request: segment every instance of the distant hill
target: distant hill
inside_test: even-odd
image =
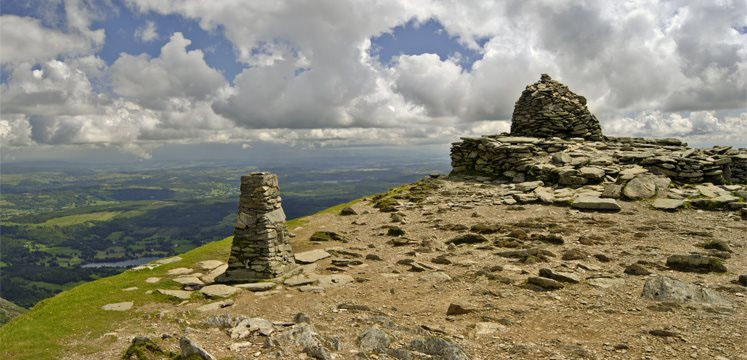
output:
[[[26,309],[19,306],[7,300],[0,298],[0,326],[8,322],[15,317],[27,311]]]

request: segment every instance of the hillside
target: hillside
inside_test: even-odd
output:
[[[7,300],[0,298],[0,325],[5,324],[13,318],[26,312],[26,309],[19,306]]]
[[[747,310],[745,278],[738,275],[747,273],[747,225],[736,212],[700,210],[691,205],[673,212],[654,209],[652,201],[620,202],[620,212],[584,211],[567,207],[568,203],[516,203],[536,188],[530,183],[507,184],[469,177],[443,177],[421,181],[354,203],[341,215],[342,205],[308,217],[288,222],[297,259],[303,259],[302,273],[291,278],[245,286],[225,298],[189,291],[183,300],[158,293],[157,289],[177,290],[200,287],[182,283],[191,275],[203,278],[211,269],[227,259],[231,238],[208,244],[150,269],[135,270],[82,285],[42,302],[0,329],[0,357],[18,359],[120,359],[136,336],[146,337],[165,353],[180,353],[180,338],[186,336],[218,359],[291,358],[354,359],[365,358],[424,359],[569,358],[710,358],[744,359]],[[555,196],[570,191],[571,197],[602,192],[601,185],[588,185],[574,190],[557,189]],[[127,311],[102,310],[105,305],[133,302]],[[690,186],[677,186],[679,192],[698,191]],[[130,350],[151,351],[142,346]]]

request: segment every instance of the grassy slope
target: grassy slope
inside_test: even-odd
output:
[[[85,345],[70,345],[72,339],[81,340],[98,338],[102,335],[115,329],[118,322],[132,316],[131,312],[117,312],[100,310],[101,305],[132,300],[136,307],[153,302],[176,302],[164,296],[154,294],[146,295],[144,291],[159,288],[179,289],[178,284],[164,280],[154,284],[145,283],[145,279],[153,276],[166,278],[166,271],[179,267],[190,267],[198,261],[212,259],[227,259],[230,250],[231,236],[222,240],[207,244],[181,255],[181,261],[161,266],[151,271],[126,271],[120,274],[80,285],[48,299],[41,301],[25,314],[18,317],[0,328],[0,359],[59,359],[60,355],[72,350],[78,353],[92,352],[97,349],[87,349]],[[309,216],[288,221],[287,226],[291,229],[309,222]],[[358,201],[354,200],[348,203],[338,205],[322,211],[316,214],[335,212]],[[139,287],[136,291],[127,292],[121,290],[130,287]]]

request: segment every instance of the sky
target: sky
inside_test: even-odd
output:
[[[0,158],[4,161],[72,158],[108,154],[113,158],[147,159],[165,148],[176,148],[187,158],[207,144],[218,144],[231,151],[248,152],[268,145],[303,151],[324,148],[359,148],[431,146],[446,147],[460,137],[508,132],[514,104],[524,88],[545,72],[585,97],[607,136],[680,137],[695,145],[724,144],[747,147],[747,0],[660,1],[650,0],[529,1],[387,0],[250,1],[230,0],[59,0],[25,1],[3,0],[0,6]]]

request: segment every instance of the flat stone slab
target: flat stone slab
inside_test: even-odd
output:
[[[150,277],[145,280],[146,283],[156,283],[160,281],[162,279],[159,277]]]
[[[156,261],[156,263],[161,264],[168,264],[180,261],[182,260],[182,258],[178,256],[175,256],[173,257],[161,259]]]
[[[183,300],[187,300],[191,298],[192,292],[192,291],[179,290],[157,289],[157,293],[158,292],[164,295],[176,298]]]
[[[175,282],[179,283],[179,284],[187,286],[204,285],[204,284],[200,279],[195,276],[185,276],[183,277],[179,277],[172,279]]]
[[[324,288],[320,286],[308,285],[302,285],[304,286],[300,286],[299,289],[301,292],[305,292],[320,293],[324,292]]]
[[[333,274],[331,275],[322,275],[318,277],[319,282],[319,286],[326,288],[329,287],[336,287],[343,286],[354,281],[353,277],[349,275],[343,274]]]
[[[102,306],[101,308],[102,310],[111,311],[126,311],[130,310],[133,306],[133,302],[129,301],[127,302],[123,302],[107,304]]]
[[[269,282],[259,282],[255,283],[250,283],[233,285],[236,287],[254,292],[258,292],[265,291],[273,289],[276,285],[275,283]]]
[[[205,260],[197,263],[197,267],[199,267],[199,268],[207,271],[212,270],[224,264],[224,262],[219,260]]]
[[[671,211],[681,208],[684,204],[683,200],[674,199],[670,199],[658,198],[653,203],[653,207],[660,210]]]
[[[317,283],[319,279],[313,278],[296,277],[292,278],[289,278],[284,281],[284,285],[292,287],[307,285],[311,285]]]
[[[204,287],[200,289],[200,293],[208,297],[227,297],[232,295],[239,291],[240,289],[236,287],[220,284],[210,285]]]
[[[659,301],[665,301],[687,303],[702,303],[723,306],[731,306],[730,302],[718,292],[704,287],[683,282],[674,278],[663,276],[656,276],[646,280],[642,293],[643,298]]]
[[[193,273],[193,269],[189,268],[181,267],[180,268],[176,268],[169,270],[168,270],[167,274],[170,275],[184,275],[188,274]]]
[[[124,291],[134,291],[138,289],[138,287],[130,287],[122,289]]]
[[[326,251],[322,249],[317,249],[295,254],[295,258],[296,262],[304,264],[309,264],[323,259],[331,256],[331,254]]]
[[[615,211],[621,210],[620,206],[614,199],[608,198],[603,198],[587,196],[580,196],[574,200],[570,205],[574,208],[588,210]]]
[[[218,310],[226,307],[234,305],[234,301],[230,299],[226,300],[218,301],[203,305],[197,308],[198,311],[203,312],[208,312]]]
[[[593,286],[606,289],[607,288],[623,285],[625,284],[625,280],[621,278],[598,277],[596,278],[588,278],[586,281],[588,284]]]

